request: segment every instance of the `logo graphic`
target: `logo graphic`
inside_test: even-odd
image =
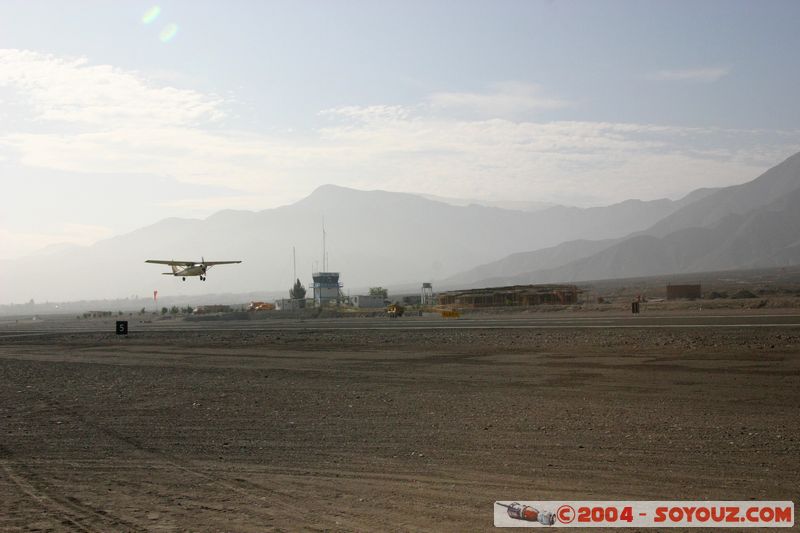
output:
[[[543,525],[553,525],[555,522],[555,516],[552,512],[546,511],[540,511],[532,506],[522,505],[518,502],[514,502],[510,504],[504,504],[500,502],[496,502],[498,505],[506,508],[508,516],[514,519],[530,522],[537,522]]]
[[[493,509],[495,527],[528,528],[532,527],[595,528],[652,528],[660,530],[666,528],[721,528],[725,529],[740,528],[792,528],[794,524],[794,503],[790,501],[610,501],[545,500],[519,500],[511,502],[494,501]]]
[[[563,505],[557,509],[556,515],[560,523],[564,524],[568,524],[574,521],[576,515],[575,511],[573,507],[569,505]]]

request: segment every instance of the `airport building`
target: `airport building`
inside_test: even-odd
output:
[[[88,311],[83,314],[84,318],[103,318],[112,316],[112,312],[110,311]]]
[[[193,314],[205,314],[222,313],[231,312],[232,310],[231,306],[227,305],[201,305],[196,307]]]
[[[667,300],[686,299],[699,299],[702,297],[701,286],[700,284],[688,284],[676,285],[668,284],[666,289],[667,293]]]
[[[361,308],[380,308],[386,305],[384,298],[382,296],[366,295],[357,295],[351,297],[351,302],[354,307]]]
[[[312,286],[315,306],[319,307],[329,305],[334,303],[338,305],[341,301],[341,285],[338,272],[317,272],[312,274],[313,281]]]
[[[441,305],[468,308],[489,307],[524,306],[530,306],[550,304],[563,305],[577,304],[579,291],[575,285],[519,285],[513,286],[442,292],[438,294],[438,303]]]
[[[422,297],[419,295],[405,295],[400,298],[401,303],[406,306],[417,306],[422,305]]]
[[[283,298],[275,300],[275,309],[278,311],[296,311],[302,309],[306,306],[306,300],[304,299]]]

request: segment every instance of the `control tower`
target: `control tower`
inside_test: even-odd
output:
[[[422,285],[421,294],[421,305],[425,306],[428,305],[432,305],[434,302],[434,295],[432,287],[432,283],[428,282],[424,282]]]
[[[320,307],[328,305],[332,302],[336,302],[337,306],[340,301],[341,289],[341,284],[339,281],[340,272],[316,272],[312,274],[313,282],[312,284],[315,306]]]

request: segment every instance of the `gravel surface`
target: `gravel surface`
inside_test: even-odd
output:
[[[214,531],[319,530],[427,530],[470,531],[491,529],[494,500],[575,499],[747,499],[800,500],[800,329],[714,327],[702,329],[500,329],[434,330],[142,331],[125,338],[90,332],[0,338],[0,529],[6,531],[54,530],[105,531],[172,530]]]

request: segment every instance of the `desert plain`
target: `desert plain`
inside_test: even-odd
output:
[[[494,500],[800,500],[800,317],[795,310],[676,311],[637,317],[624,314],[469,315],[456,320],[433,317],[150,323],[131,318],[128,336],[114,335],[114,320],[77,320],[73,317],[43,317],[36,321],[5,319],[0,324],[0,531],[475,531],[492,529]]]

